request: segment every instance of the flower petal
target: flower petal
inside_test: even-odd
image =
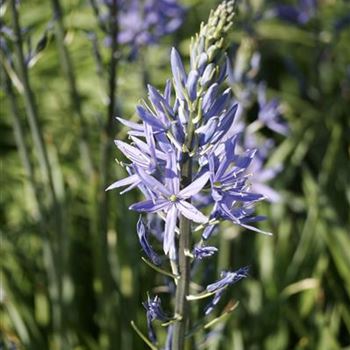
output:
[[[231,89],[228,89],[223,92],[223,94],[213,101],[212,105],[210,107],[207,112],[205,111],[204,110],[204,115],[206,119],[208,119],[213,116],[217,116],[221,114],[224,109],[226,108],[228,103],[231,99],[232,93],[231,94]]]
[[[137,112],[139,116],[143,121],[157,130],[165,130],[165,128],[163,124],[153,115],[143,107],[141,106],[137,106]]]
[[[133,204],[128,208],[132,210],[139,212],[155,213],[167,209],[169,205],[168,201],[164,199],[158,199],[154,202],[151,200],[147,200],[143,201]]]
[[[273,236],[273,233],[271,232],[265,231],[258,228],[250,225],[240,223],[242,224],[239,225],[251,231],[255,231],[254,232],[265,234],[263,235]]]
[[[184,86],[187,80],[187,78],[185,70],[180,56],[178,52],[175,48],[172,48],[171,53],[171,67],[175,83],[177,90],[181,91],[181,90]]]
[[[194,181],[188,186],[180,191],[178,195],[178,197],[184,199],[189,198],[201,191],[207,182],[210,176],[209,172],[206,172]]]
[[[122,141],[116,140],[115,143],[118,148],[126,157],[139,166],[146,168],[150,165],[150,159],[146,156],[144,152],[143,152],[139,149],[128,144]]]
[[[167,214],[166,219],[164,232],[164,236],[163,247],[165,254],[167,254],[171,251],[174,251],[175,245],[175,231],[177,218],[178,214],[178,210],[175,205],[172,205]]]
[[[165,187],[165,186],[152,176],[146,173],[143,169],[139,168],[136,169],[136,170],[142,181],[144,185],[145,185],[152,191],[156,193],[159,193],[167,197],[172,195],[171,191]]]
[[[141,216],[140,217],[137,223],[137,232],[139,240],[140,243],[143,250],[152,262],[156,265],[160,265],[160,259],[148,241],[148,232],[145,224]]]
[[[123,179],[117,181],[107,187],[105,191],[108,191],[117,188],[133,184],[139,182],[139,178],[138,175],[134,174]]]
[[[212,84],[205,94],[203,98],[202,108],[204,112],[207,112],[209,109],[211,105],[213,105],[219,89],[219,85],[217,83],[213,83],[215,84]]]
[[[181,201],[176,202],[176,205],[179,210],[183,216],[192,221],[197,223],[201,223],[203,224],[208,222],[208,218],[192,205],[184,200],[179,200]]]
[[[186,87],[191,101],[193,101],[196,99],[197,95],[197,84],[199,77],[199,75],[197,71],[195,70],[191,70],[188,76]]]
[[[229,133],[232,127],[238,107],[238,104],[234,104],[225,114],[225,115],[221,117],[220,122],[218,126],[218,129],[211,141],[211,143],[217,143],[222,139],[223,139],[226,134]]]
[[[136,130],[142,132],[143,132],[144,129],[142,124],[139,124],[119,117],[115,118],[121,123],[126,126],[130,128],[131,129]]]
[[[211,117],[208,122],[197,129],[196,129],[195,133],[198,133],[199,145],[202,146],[208,143],[214,134],[217,128],[219,121],[218,117]]]
[[[177,163],[176,156],[175,152],[169,152],[171,153],[167,153],[167,162],[165,172],[165,182],[166,186],[171,192],[171,193],[176,195],[179,192],[180,182],[179,174],[177,168]]]

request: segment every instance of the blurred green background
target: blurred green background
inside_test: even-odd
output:
[[[141,260],[141,251],[135,231],[137,215],[127,210],[128,205],[138,199],[136,191],[120,197],[116,192],[105,193],[104,188],[124,173],[114,162],[113,138],[126,138],[126,131],[111,118],[110,81],[111,56],[89,2],[81,0],[62,0],[63,17],[53,20],[52,0],[21,1],[19,12],[25,47],[39,47],[29,65],[29,81],[33,95],[28,97],[21,73],[12,69],[9,60],[16,61],[14,43],[1,52],[1,116],[0,123],[1,173],[0,220],[1,224],[0,349],[58,350],[63,349],[142,349],[146,347],[129,325],[132,319],[146,333],[145,313],[141,304],[161,281]],[[281,203],[259,205],[258,210],[269,218],[260,226],[275,233],[272,238],[252,233],[243,232],[232,234],[232,226],[223,227],[219,244],[222,248],[216,260],[219,269],[251,265],[251,276],[230,290],[230,297],[240,300],[240,306],[230,317],[212,330],[222,334],[203,348],[229,350],[277,350],[292,349],[331,350],[350,349],[350,51],[349,1],[319,0],[316,15],[307,24],[300,26],[268,16],[259,19],[259,14],[269,12],[277,2],[258,0],[241,1],[231,40],[236,47],[248,41],[262,55],[261,75],[268,84],[269,94],[280,99],[291,132],[286,138],[275,136],[277,146],[270,158],[271,163],[283,163],[283,170],[270,185],[282,195]],[[188,8],[185,23],[174,35],[164,38],[160,44],[141,51],[136,61],[130,63],[121,53],[112,59],[116,64],[116,85],[114,114],[133,119],[136,104],[145,94],[145,79],[161,89],[170,76],[169,55],[171,45],[176,45],[187,60],[189,40],[217,1],[182,1]],[[1,1],[1,25],[13,28],[9,1]],[[31,111],[28,99],[36,102],[37,110]],[[35,122],[43,137],[35,133]]]

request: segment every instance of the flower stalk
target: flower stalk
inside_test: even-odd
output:
[[[179,221],[179,237],[178,260],[178,267],[180,276],[177,287],[175,297],[175,314],[177,317],[173,330],[172,347],[173,350],[185,349],[185,335],[188,329],[189,319],[189,311],[187,298],[186,298],[189,293],[189,288],[191,276],[191,257],[189,253],[192,247],[192,234],[191,221],[183,215],[181,215]],[[189,118],[187,132],[187,138],[184,144],[186,151],[183,155],[183,160],[180,172],[181,176],[180,185],[182,189],[190,185],[192,181],[193,165],[191,156],[194,134],[194,118],[196,114],[195,111],[191,111]],[[193,109],[191,101],[189,104],[191,109]],[[190,197],[187,201],[191,202]]]
[[[28,68],[25,62],[25,59],[23,51],[23,43],[19,20],[19,16],[17,8],[16,1],[11,1],[11,9],[13,26],[15,37],[15,53],[17,64],[18,76],[22,84],[24,101],[29,123],[33,137],[33,141],[37,150],[40,165],[44,181],[47,181],[50,191],[52,203],[57,203],[56,193],[54,188],[51,169],[49,162],[48,155],[43,136],[40,126],[36,102],[30,83],[28,73]]]
[[[111,35],[111,44],[109,50],[108,75],[109,79],[107,84],[108,94],[108,103],[106,111],[106,119],[101,128],[99,158],[99,175],[96,180],[97,207],[92,210],[98,213],[95,223],[97,252],[96,263],[96,273],[101,283],[101,289],[98,294],[99,314],[102,320],[104,318],[109,320],[108,326],[104,335],[108,340],[110,348],[120,348],[122,340],[118,338],[115,330],[118,326],[116,321],[113,316],[116,311],[113,300],[115,297],[114,290],[118,290],[118,295],[120,298],[120,292],[119,287],[115,282],[112,275],[109,256],[105,253],[109,251],[108,240],[108,235],[109,221],[106,215],[109,209],[110,201],[104,190],[104,183],[108,183],[110,175],[110,165],[109,160],[111,153],[111,141],[116,131],[116,126],[113,122],[117,107],[118,67],[119,62],[117,37],[118,33],[118,8],[117,1],[112,1],[108,14],[109,24],[109,28]]]
[[[47,188],[46,194],[48,198],[45,204],[46,208],[41,204],[42,200],[38,200],[38,204],[46,213],[46,209],[52,216],[48,217],[49,229],[45,230],[43,249],[44,260],[47,268],[47,272],[50,285],[50,292],[53,303],[53,317],[54,341],[57,347],[63,349],[67,349],[67,341],[64,317],[65,307],[63,297],[63,270],[64,264],[63,247],[65,234],[65,230],[62,224],[62,208],[57,195],[52,172],[52,166],[49,160],[48,152],[40,125],[39,115],[35,98],[29,78],[28,66],[26,62],[23,50],[23,41],[18,10],[16,1],[10,1],[10,10],[12,17],[12,21],[15,38],[15,50],[14,54],[16,61],[17,74],[23,88],[22,94],[34,144],[38,157],[39,164],[41,169],[43,182]]]
[[[188,303],[186,297],[189,293],[191,259],[187,252],[191,251],[192,238],[191,225],[191,221],[187,218],[181,215],[180,220],[179,246],[178,263],[180,276],[176,290],[175,301],[175,315],[179,316],[178,320],[174,324],[172,348],[174,350],[184,349],[185,341],[185,334],[187,329],[189,316]],[[181,171],[182,175],[181,181],[182,189],[191,183],[192,177],[192,162],[190,157],[187,157],[183,164]],[[191,139],[189,143],[191,145]]]
[[[60,0],[51,0],[52,12],[53,10],[55,38],[60,57],[60,64],[68,82],[69,94],[72,107],[79,121],[79,146],[82,160],[85,171],[90,178],[94,175],[94,167],[89,146],[88,145],[88,132],[82,109],[81,101],[81,97],[77,86],[75,73],[71,57],[65,43],[65,38],[62,10]]]

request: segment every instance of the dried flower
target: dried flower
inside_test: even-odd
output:
[[[160,299],[157,295],[152,299],[149,295],[147,301],[142,304],[145,308],[147,312],[147,321],[149,337],[152,342],[155,343],[157,342],[157,338],[154,330],[152,322],[155,320],[159,320],[163,322],[169,321],[170,317],[166,315],[162,308]]]
[[[193,255],[195,259],[197,259],[201,260],[204,258],[210,257],[214,255],[218,250],[216,247],[210,246],[201,246],[197,245],[193,250]]]
[[[214,283],[207,286],[206,290],[210,293],[215,293],[214,297],[210,304],[206,308],[205,314],[207,315],[212,312],[215,306],[217,305],[221,298],[225,289],[229,286],[235,283],[248,276],[249,268],[247,267],[243,267],[234,272],[224,271],[221,274],[221,279]]]
[[[146,254],[155,265],[159,265],[160,264],[160,260],[159,256],[155,253],[151,245],[149,244],[148,239],[148,232],[145,224],[141,217],[140,217],[137,224],[137,232],[139,239],[142,248]]]

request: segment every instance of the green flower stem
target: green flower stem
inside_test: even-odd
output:
[[[226,317],[227,317],[239,306],[239,302],[238,301],[231,306],[231,307],[218,317],[217,317],[205,324],[203,328],[206,329],[210,328],[215,325],[219,322],[223,321]]]
[[[23,87],[22,93],[34,144],[38,158],[44,183],[48,186],[48,191],[44,191],[48,198],[47,206],[52,214],[53,222],[48,216],[48,221],[51,228],[46,231],[47,236],[43,244],[44,261],[46,262],[49,282],[49,290],[53,305],[52,310],[52,315],[55,346],[60,349],[66,349],[67,344],[66,340],[64,322],[64,309],[62,281],[63,281],[62,274],[63,260],[62,262],[63,246],[62,248],[64,234],[61,217],[61,207],[58,201],[53,179],[51,166],[49,161],[48,154],[40,126],[38,112],[34,95],[30,83],[28,71],[23,51],[23,40],[19,20],[19,16],[16,5],[16,1],[10,1],[10,6],[13,28],[15,36],[15,53],[17,73]],[[38,203],[43,201],[38,199]]]
[[[34,95],[30,84],[27,67],[23,51],[23,43],[18,14],[15,1],[11,1],[11,7],[13,27],[15,38],[15,53],[18,72],[18,76],[21,81],[23,88],[23,94],[25,106],[33,138],[34,144],[36,148],[42,173],[44,180],[48,182],[51,196],[52,196],[52,202],[57,204],[57,200],[52,177],[52,173],[49,162],[47,150],[44,141],[43,135],[40,127],[37,109]]]
[[[145,343],[151,350],[159,350],[156,346],[151,343],[148,339],[139,329],[136,325],[134,321],[131,321],[130,323],[132,327],[137,334]]]
[[[103,21],[101,16],[100,13],[99,6],[96,0],[89,0],[89,2],[96,18],[98,24],[101,30],[105,33],[107,33],[107,30],[105,22]]]
[[[91,177],[94,172],[94,168],[90,150],[88,144],[88,133],[83,114],[81,104],[81,98],[77,88],[76,79],[74,69],[69,52],[65,44],[64,39],[65,35],[61,5],[59,0],[51,0],[52,9],[55,21],[54,23],[55,37],[60,56],[60,62],[68,84],[70,99],[72,108],[77,116],[79,121],[80,134],[79,137],[79,146],[85,172]]]
[[[35,214],[38,220],[42,240],[44,264],[52,291],[53,290],[58,291],[58,279],[55,265],[54,252],[49,235],[50,229],[49,230],[50,224],[46,209],[40,196],[39,187],[35,179],[33,166],[29,154],[29,149],[25,142],[25,133],[21,124],[20,115],[16,98],[13,88],[11,84],[11,80],[8,75],[4,73],[6,96],[7,94],[10,105],[13,127],[16,144],[25,172],[27,177],[30,190],[33,194],[38,211]],[[56,306],[57,302],[54,306],[53,310],[55,315],[59,314],[59,310]]]
[[[106,186],[110,181],[110,168],[111,148],[113,144],[113,138],[116,132],[114,120],[117,102],[116,98],[117,90],[118,48],[117,38],[118,34],[118,23],[117,18],[118,10],[116,2],[114,0],[109,12],[110,24],[110,35],[111,39],[110,56],[108,66],[108,97],[109,99],[106,114],[106,120],[101,131],[99,161],[99,175],[95,184],[95,190],[97,201],[97,207],[93,208],[93,212],[96,212],[95,219],[96,269],[97,280],[100,282],[101,288],[98,292],[99,313],[102,320],[107,320],[105,328],[106,332],[103,336],[108,339],[108,349],[116,349],[123,348],[122,342],[124,341],[123,334],[127,334],[126,330],[121,328],[128,326],[122,322],[118,324],[119,321],[115,317],[118,311],[116,299],[121,297],[120,291],[113,278],[110,260],[107,252],[109,252],[108,236],[109,222],[108,223],[109,199],[108,195],[105,190]]]
[[[147,265],[159,273],[160,273],[166,276],[173,278],[175,281],[176,282],[179,277],[180,276],[178,276],[163,269],[153,264],[149,261],[143,257],[141,257],[141,260]]]
[[[190,220],[181,215],[180,218],[180,231],[179,240],[178,261],[180,277],[178,281],[175,298],[175,316],[178,316],[178,320],[175,322],[172,343],[172,350],[182,350],[190,347],[190,343],[187,341],[187,347],[185,347],[185,337],[189,324],[189,311],[187,298],[186,298],[189,293],[191,256],[187,253],[191,251],[191,239],[192,237],[191,224]],[[184,153],[184,159],[181,168],[181,187],[183,188],[189,185],[192,180],[192,159],[190,156],[190,151]],[[194,132],[193,116],[191,114],[189,121],[186,146],[187,150],[190,150],[193,142]]]
[[[21,161],[29,183],[30,190],[34,196],[37,201],[38,207],[38,219],[42,222],[44,215],[43,216],[42,202],[37,200],[40,198],[38,188],[35,179],[33,166],[30,157],[28,148],[25,142],[25,133],[22,126],[20,118],[20,114],[17,103],[15,94],[13,90],[12,84],[10,78],[3,68],[2,72],[5,82],[5,90],[7,95],[11,110],[11,115],[16,145],[18,150]]]

